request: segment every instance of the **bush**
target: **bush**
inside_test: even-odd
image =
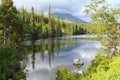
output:
[[[82,80],[119,80],[120,78],[120,61],[119,63],[120,59],[120,56],[113,56],[115,57],[110,58],[112,57],[96,57],[96,59],[92,61],[91,65],[88,67],[87,66],[86,73],[86,77]]]
[[[65,68],[61,68],[61,69],[57,71],[56,76],[56,80],[81,80],[82,78],[82,76],[74,73]]]
[[[25,75],[22,71],[20,67],[20,61],[22,58],[22,54],[21,56],[20,52],[15,49],[10,47],[11,46],[5,46],[7,47],[0,46],[0,80],[8,80],[10,78],[14,80],[16,80],[25,79]]]
[[[91,61],[91,65],[86,68],[86,75],[93,74],[93,73],[97,73],[99,69],[100,72],[100,68],[102,71],[102,68],[105,72],[106,71],[109,69],[109,63],[111,60],[111,58],[109,57],[103,57],[99,55],[97,55],[95,59]]]

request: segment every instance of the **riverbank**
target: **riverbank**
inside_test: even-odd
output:
[[[64,69],[60,69],[56,74],[56,80],[119,80],[120,78],[120,61],[119,63],[120,59],[120,55],[111,57],[105,57],[98,55],[97,55],[95,59],[91,61],[91,64],[87,67],[85,72],[85,76],[83,78],[82,76],[74,73],[69,71],[70,70]]]

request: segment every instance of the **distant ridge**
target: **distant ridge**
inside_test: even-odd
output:
[[[70,14],[66,14],[56,13],[52,13],[52,16],[56,18],[58,18],[58,16],[61,20],[65,20],[70,22],[81,23],[89,23],[85,21],[74,16]]]

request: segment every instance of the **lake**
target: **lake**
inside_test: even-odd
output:
[[[56,71],[61,68],[64,67],[68,68],[69,70],[73,71],[76,69],[73,66],[73,60],[77,58],[81,59],[84,63],[84,66],[79,69],[85,70],[86,66],[89,65],[91,60],[94,59],[95,55],[99,52],[101,52],[101,45],[99,41],[91,40],[89,39],[91,38],[95,38],[95,36],[87,36],[83,35],[81,36],[70,36],[57,38],[51,39],[42,39],[34,41],[25,41],[21,44],[24,44],[26,46],[27,50],[27,54],[26,58],[24,62],[26,62],[26,67],[24,71],[25,71],[27,76],[27,80],[54,80]]]

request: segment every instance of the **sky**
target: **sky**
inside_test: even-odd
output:
[[[41,11],[45,11],[43,12],[47,13],[49,4],[51,6],[51,10],[53,14],[55,12],[62,13],[68,13],[73,15],[81,19],[86,21],[90,21],[90,16],[85,14],[84,12],[83,14],[83,12],[85,8],[84,6],[90,3],[90,0],[13,0],[14,4],[18,9],[23,6],[29,11],[30,11],[32,6],[34,7],[36,13],[40,13]],[[108,3],[112,4],[112,7],[116,8],[120,7],[120,0],[107,0],[108,2]]]

